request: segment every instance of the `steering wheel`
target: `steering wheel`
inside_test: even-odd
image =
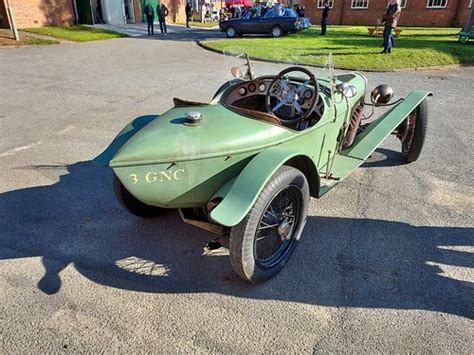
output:
[[[292,124],[297,123],[308,117],[314,109],[318,100],[318,87],[317,82],[313,74],[308,70],[304,68],[294,66],[296,67],[290,67],[280,72],[273,80],[269,86],[266,93],[265,102],[267,112],[276,116],[283,122],[281,123]],[[305,90],[308,85],[312,85],[314,89],[313,94],[309,100],[311,100],[308,109],[304,110],[300,105],[305,101],[301,99]],[[288,74],[294,72],[299,72],[305,74],[309,79],[298,85],[289,82]],[[283,116],[276,113],[283,105],[287,105],[292,106],[292,117]],[[272,108],[271,101],[272,96],[278,98],[278,103]]]

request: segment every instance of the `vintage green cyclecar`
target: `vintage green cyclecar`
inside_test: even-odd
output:
[[[178,209],[184,221],[218,234],[229,235],[229,248],[231,263],[234,269],[243,279],[253,282],[265,281],[279,272],[291,257],[304,229],[310,197],[320,198],[362,164],[389,135],[394,134],[401,142],[401,154],[407,162],[413,162],[419,157],[424,141],[428,119],[426,98],[432,94],[426,91],[414,91],[404,98],[391,103],[393,92],[387,85],[379,85],[367,96],[367,80],[363,74],[357,72],[335,75],[331,69],[329,75],[316,78],[313,72],[303,67],[290,67],[275,75],[254,78],[247,56],[246,65],[231,68],[235,78],[219,88],[211,102],[205,103],[174,99],[174,107],[161,115],[142,116],[132,121],[120,132],[107,149],[94,160],[97,165],[109,167],[114,170],[114,189],[119,200],[126,209],[137,216],[147,218],[156,217],[170,209]],[[372,116],[376,106],[392,106],[377,118],[363,121]]]

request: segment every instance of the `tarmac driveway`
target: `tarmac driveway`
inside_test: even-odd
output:
[[[162,40],[179,41],[193,40],[195,41],[209,39],[221,39],[226,38],[225,34],[219,30],[217,22],[214,28],[198,27],[194,27],[187,28],[182,25],[167,24],[167,37],[160,33],[160,28],[158,22],[155,22],[154,27],[154,35],[149,37],[146,24],[135,24],[119,25],[99,24],[94,27],[123,33],[131,37],[140,37],[150,39]]]
[[[277,277],[262,285],[247,285],[233,273],[225,250],[210,252],[203,247],[213,236],[182,223],[175,212],[156,220],[141,220],[126,213],[113,198],[110,171],[94,167],[90,162],[131,118],[168,109],[174,96],[195,100],[208,100],[223,81],[230,78],[224,58],[185,40],[153,41],[138,37],[91,43],[0,50],[0,211],[0,341],[2,352],[117,351],[322,352],[337,351],[360,352],[471,352],[474,347],[474,318],[473,139],[472,113],[474,68],[438,72],[368,73],[370,88],[382,82],[392,84],[398,96],[418,87],[434,91],[435,95],[430,101],[430,126],[425,149],[418,163],[401,165],[398,142],[391,137],[368,163],[321,200],[311,200],[309,218],[302,240],[290,263]],[[256,73],[275,73],[285,66],[255,63]]]

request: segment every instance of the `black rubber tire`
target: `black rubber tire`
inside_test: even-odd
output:
[[[114,174],[113,188],[118,201],[127,211],[134,215],[138,217],[145,218],[155,218],[165,213],[170,210],[145,204],[134,197],[123,185],[118,178]]]
[[[237,225],[232,227],[229,241],[230,259],[233,268],[240,277],[245,280],[254,283],[266,281],[276,275],[285,265],[292,255],[300,238],[305,225],[308,210],[309,196],[309,187],[305,175],[299,170],[289,166],[284,166],[279,169],[265,186],[247,216]],[[278,193],[288,186],[297,187],[301,195],[301,202],[298,223],[291,239],[296,241],[290,244],[290,247],[281,261],[277,264],[270,268],[262,268],[256,260],[254,246],[258,225],[269,204]]]
[[[235,28],[232,26],[230,26],[226,28],[226,32],[225,32],[227,37],[230,38],[235,38],[237,36],[237,32]],[[233,31],[233,35],[230,34],[229,31],[230,30],[232,29]]]
[[[277,25],[272,27],[271,32],[272,37],[276,38],[281,37],[283,36],[285,32],[284,31],[281,26],[280,26]],[[274,36],[274,29],[276,29],[277,27],[280,31],[280,34],[276,36],[275,34]]]
[[[407,149],[402,142],[402,155],[406,161],[410,163],[416,161],[419,157],[421,153],[424,143],[428,125],[428,109],[427,100],[425,99],[420,103],[414,111],[415,115],[415,121],[414,132],[412,137],[410,146]]]

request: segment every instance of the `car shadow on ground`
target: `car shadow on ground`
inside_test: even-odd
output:
[[[403,165],[407,164],[407,161],[403,157],[400,152],[389,149],[383,148],[377,148],[365,162],[361,166],[362,168],[381,167],[387,167]]]
[[[46,294],[54,294],[69,285],[61,282],[60,272],[71,263],[79,273],[99,284],[120,289],[156,293],[194,293],[209,292],[245,298],[278,300],[337,307],[358,307],[400,309],[421,309],[474,318],[473,284],[449,273],[450,267],[474,267],[472,254],[465,250],[474,247],[473,228],[417,226],[395,221],[333,217],[309,217],[300,245],[287,267],[271,281],[260,285],[250,285],[240,280],[233,272],[225,250],[207,251],[204,247],[214,236],[181,222],[177,213],[173,212],[154,220],[144,220],[131,216],[120,207],[112,193],[112,173],[107,169],[95,167],[91,162],[81,162],[68,166],[29,166],[16,168],[56,174],[60,181],[48,186],[39,186],[7,192],[0,195],[1,217],[0,260],[41,257],[45,270],[44,274],[37,282],[37,287]]]

